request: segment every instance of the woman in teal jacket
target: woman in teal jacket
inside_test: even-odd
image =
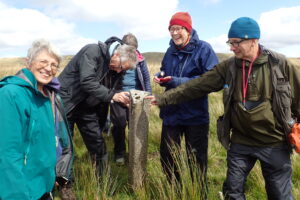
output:
[[[39,40],[34,42],[32,47],[28,51],[28,65],[27,69],[23,69],[15,76],[10,76],[6,77],[0,81],[0,111],[1,109],[0,121],[0,200],[20,199],[24,200],[49,199],[51,191],[55,182],[56,146],[54,124],[54,117],[49,96],[49,92],[44,86],[51,82],[58,70],[58,67],[61,59],[56,50],[46,40]]]

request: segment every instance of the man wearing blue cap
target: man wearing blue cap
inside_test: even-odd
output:
[[[292,172],[290,156],[291,150],[287,137],[296,119],[300,120],[300,96],[299,92],[300,84],[300,67],[291,63],[282,55],[268,49],[259,44],[260,29],[256,21],[247,17],[240,17],[232,23],[229,31],[227,43],[235,55],[219,64],[214,68],[197,78],[153,98],[152,104],[163,106],[185,102],[202,96],[208,93],[223,90],[224,115],[218,119],[218,137],[223,146],[227,149],[227,163],[228,167],[227,176],[223,186],[224,199],[245,200],[244,187],[248,175],[258,159],[260,163],[267,193],[268,200],[288,200],[293,199],[291,178]]]

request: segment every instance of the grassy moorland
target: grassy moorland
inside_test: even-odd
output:
[[[109,167],[105,175],[101,180],[97,180],[86,149],[79,134],[78,130],[75,131],[74,141],[76,154],[74,169],[75,182],[74,187],[78,199],[89,200],[103,199],[122,200],[129,200],[133,199],[140,200],[170,200],[181,199],[186,200],[201,199],[200,193],[201,185],[198,181],[191,182],[192,178],[187,167],[187,161],[183,148],[176,149],[177,155],[176,159],[180,166],[179,170],[182,176],[182,188],[180,191],[173,185],[167,182],[162,172],[159,159],[159,149],[161,125],[161,121],[158,115],[159,111],[157,107],[151,107],[150,122],[149,126],[147,174],[145,184],[143,188],[132,190],[128,182],[128,170],[127,165],[123,166],[116,166],[113,161],[112,138],[110,134],[105,134],[109,155]],[[221,191],[223,182],[226,174],[226,152],[219,143],[216,136],[216,119],[223,113],[222,96],[222,92],[209,94],[210,127],[209,146],[208,183],[208,200],[216,200],[220,199],[219,191]],[[260,168],[259,163],[257,163],[248,178],[245,190],[247,199],[250,200],[262,200],[266,199],[264,187],[264,182]],[[0,77],[13,74],[18,70],[24,66],[24,59],[20,58],[4,58],[0,60]],[[293,170],[293,180],[294,188],[293,192],[296,199],[300,199],[300,155],[292,154]],[[152,75],[159,70],[162,54],[155,54],[147,53],[145,56],[148,62],[148,66]],[[154,93],[159,93],[163,92],[160,87],[152,83]],[[63,67],[72,56],[67,56],[65,60],[62,64]],[[300,59],[290,59],[300,66]],[[219,54],[220,60],[225,58],[226,55]],[[55,199],[59,200],[59,194],[55,193]],[[197,174],[192,175],[197,177]]]

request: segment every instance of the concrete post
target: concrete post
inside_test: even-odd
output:
[[[129,182],[134,190],[142,186],[143,186],[146,173],[147,156],[148,138],[149,121],[150,99],[144,99],[145,95],[146,96],[150,94],[147,92],[136,90],[130,90],[131,100],[131,105],[129,111],[130,111],[129,118],[129,127],[128,138],[129,146],[128,144],[129,152]]]

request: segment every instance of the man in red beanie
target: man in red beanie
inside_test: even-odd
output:
[[[160,115],[163,121],[161,143],[160,147],[161,163],[164,171],[171,182],[173,175],[180,182],[180,177],[174,162],[174,157],[169,149],[174,145],[179,145],[183,134],[185,137],[188,158],[192,158],[191,153],[195,155],[198,164],[203,173],[201,180],[206,180],[207,158],[209,122],[208,103],[207,95],[189,102],[165,107],[161,108]],[[153,81],[168,90],[176,87],[188,81],[196,78],[213,68],[218,62],[217,56],[210,45],[206,42],[199,39],[197,33],[192,27],[192,19],[188,12],[177,12],[172,17],[168,27],[171,37],[170,45],[164,57],[160,68],[161,72],[157,73]]]

